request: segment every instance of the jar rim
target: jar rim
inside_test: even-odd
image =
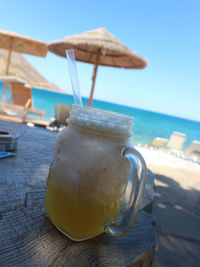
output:
[[[124,114],[119,113],[100,109],[92,107],[75,105],[74,103],[70,112],[70,119],[69,121],[80,126],[89,128],[94,130],[98,130],[119,134],[127,135],[131,135],[133,124],[134,119],[131,117]]]

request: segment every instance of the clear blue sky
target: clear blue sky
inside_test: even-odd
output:
[[[147,59],[150,64],[143,70],[126,70],[100,66],[98,70],[94,98],[159,112],[200,121],[200,0],[189,0],[150,0],[137,1],[131,0],[124,1],[112,0],[90,1],[86,0],[68,1],[25,0],[16,1],[0,0],[1,11],[0,28],[6,30],[15,32],[48,42],[54,40],[62,39],[66,36],[80,33],[100,27],[104,27],[118,38],[123,43],[133,50]],[[71,94],[71,89],[66,60],[49,52],[46,59],[30,56],[25,56],[43,76]],[[82,95],[88,97],[91,86],[91,80],[93,69],[93,65],[82,63],[77,63],[79,77]]]

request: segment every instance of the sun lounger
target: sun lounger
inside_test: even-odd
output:
[[[55,116],[56,122],[60,124],[61,125],[67,125],[66,119],[70,117],[70,113],[69,113],[71,109],[71,105],[61,103],[57,103],[56,105],[55,103]]]
[[[1,100],[3,102],[5,102],[6,95],[7,85],[8,85],[13,82],[22,84],[26,84],[27,82],[25,80],[12,76],[0,76],[0,82],[3,82],[4,83],[2,95]]]
[[[169,139],[168,143],[167,144],[167,149],[181,150],[185,141],[186,137],[185,134],[178,132],[173,132]]]
[[[164,146],[168,141],[168,139],[164,138],[157,137],[153,139],[149,144],[150,147],[154,147],[159,148],[164,147]]]
[[[196,156],[200,157],[200,141],[193,141],[188,147],[185,153],[185,154],[189,156],[189,155],[192,156]]]
[[[13,103],[1,102],[0,101],[1,111],[3,112],[10,115],[23,114],[23,120],[26,121],[27,116],[29,112],[40,115],[41,120],[43,120],[44,111],[43,111],[33,108],[32,93],[31,87],[28,86],[17,82],[12,82],[11,84],[10,82],[10,87]]]

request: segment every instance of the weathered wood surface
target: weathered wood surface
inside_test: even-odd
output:
[[[11,129],[21,133],[16,156],[0,160],[0,266],[39,266],[43,267],[48,266],[150,266],[154,257],[155,243],[155,237],[154,220],[152,216],[144,211],[140,211],[133,228],[124,236],[115,238],[103,234],[103,235],[87,241],[77,243],[72,241],[60,233],[52,224],[49,220],[45,212],[43,205],[46,187],[45,183],[52,156],[56,133],[48,131],[42,128],[30,128],[25,125],[0,121],[0,130],[6,130]],[[150,182],[149,189],[145,197],[143,208],[147,207],[151,201],[150,192],[153,184]]]

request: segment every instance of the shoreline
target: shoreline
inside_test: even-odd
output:
[[[200,158],[192,156],[190,157],[185,155],[183,151],[175,151],[164,149],[158,149],[150,147],[143,145],[136,145],[135,147],[142,155],[146,162],[147,166],[155,166],[159,167],[160,166],[177,169],[185,170],[198,171],[200,172]]]

